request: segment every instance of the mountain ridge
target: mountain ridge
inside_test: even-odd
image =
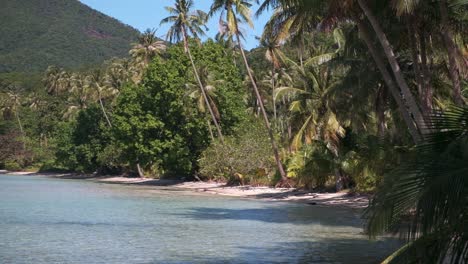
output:
[[[0,73],[17,72],[42,72],[50,65],[67,68],[78,68],[87,65],[95,65],[113,57],[126,57],[131,43],[136,41],[139,31],[76,0],[0,0],[0,25]]]

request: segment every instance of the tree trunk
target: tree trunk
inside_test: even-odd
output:
[[[421,68],[422,72],[423,84],[424,91],[423,106],[425,110],[425,115],[428,116],[432,112],[433,96],[432,77],[428,65],[427,55],[426,36],[423,28],[420,34],[421,34],[420,38],[421,58]]]
[[[442,23],[441,31],[445,45],[447,49],[449,61],[449,75],[453,85],[453,99],[456,105],[464,105],[464,101],[463,97],[461,93],[460,72],[457,64],[456,53],[456,47],[453,42],[452,34],[450,30],[449,23],[448,15],[447,4],[446,0],[439,0],[439,4],[441,16],[441,25]]]
[[[108,117],[103,104],[100,94],[99,95],[99,100],[101,108],[103,112],[105,118],[110,128],[111,126],[112,128],[112,125]]]
[[[209,128],[210,136],[213,142],[215,140],[211,124],[209,120],[207,120],[208,128]]]
[[[365,0],[358,0],[359,5],[370,22],[383,49],[394,74],[396,82],[400,88],[408,107],[415,120],[417,128],[421,134],[425,133],[424,129],[426,128],[425,121],[423,116],[410,90],[408,85],[405,80],[397,60],[390,43],[387,38],[375,16],[365,2]]]
[[[380,139],[384,139],[385,137],[386,124],[385,119],[385,101],[386,103],[385,96],[385,86],[380,86],[378,92],[377,96],[376,105],[377,125],[378,135]]]
[[[410,49],[413,62],[413,69],[417,85],[419,98],[424,112],[424,80],[422,74],[421,65],[421,61],[416,34],[415,18],[409,15],[408,14],[407,19],[407,30],[408,32]]]
[[[202,83],[196,67],[192,56],[186,34],[186,31],[184,25],[182,28],[183,32],[183,37],[185,49],[186,53],[187,53],[191,63],[196,80],[199,86],[206,105],[208,109],[211,116],[212,120],[215,125],[218,135],[222,143],[224,144],[224,138],[219,124],[216,118],[212,108],[209,101],[204,87]]]
[[[144,176],[145,178],[144,173],[141,167],[139,162],[138,161],[136,165],[137,167],[137,171],[140,178],[144,178]]]
[[[275,122],[277,119],[277,111],[275,98],[274,94],[275,88],[275,67],[273,63],[272,70],[272,100],[273,104],[274,118]]]
[[[264,122],[269,134],[270,139],[277,167],[281,176],[281,180],[287,184],[288,179],[280,159],[279,152],[269,120],[266,112],[264,107],[263,100],[259,92],[257,85],[253,76],[251,72],[249,64],[244,51],[240,44],[241,42],[239,33],[236,30],[236,35],[239,45],[239,49],[243,59],[245,66],[257,99],[261,112],[263,116]]]
[[[374,60],[380,72],[387,87],[391,93],[398,106],[398,108],[409,130],[410,135],[415,143],[419,143],[421,140],[421,136],[418,131],[417,127],[408,110],[401,96],[400,92],[398,88],[395,84],[392,78],[390,73],[387,68],[383,59],[378,52],[371,39],[365,24],[362,20],[358,19],[356,21],[362,38],[366,44],[368,48],[370,53]]]
[[[17,120],[18,125],[20,130],[22,141],[23,152],[24,150],[25,152],[26,147],[24,131],[23,128],[22,123],[19,116],[18,111],[18,110],[15,106],[14,113],[15,111],[15,116]]]

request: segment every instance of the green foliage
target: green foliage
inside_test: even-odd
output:
[[[444,113],[440,112],[431,115],[430,132],[426,137],[425,141],[414,149],[414,157],[406,159],[401,165],[386,175],[382,186],[380,186],[365,215],[368,219],[367,230],[372,237],[390,230],[397,230],[404,234],[408,234],[409,243],[389,259],[388,263],[419,263],[436,262],[459,263],[468,258],[468,208],[466,202],[468,198],[468,126],[468,108],[455,107]],[[403,219],[409,219],[409,227],[401,223]]]
[[[11,160],[6,160],[4,164],[4,168],[8,171],[20,171],[22,167],[21,166],[17,161]]]
[[[62,123],[56,138],[57,150],[56,156],[58,165],[75,171],[86,172],[94,172],[102,168],[102,164],[99,162],[98,158],[105,149],[110,143],[111,139],[110,135],[110,131],[106,124],[101,111],[98,106],[95,105],[80,112],[76,121],[69,123]]]
[[[329,150],[324,142],[319,141],[315,141],[310,144],[304,146],[301,150],[294,153],[289,160],[287,169],[288,173],[288,176],[296,180],[297,184],[308,189],[320,188],[324,188],[330,177],[334,175],[335,162],[333,153]]]
[[[200,153],[208,143],[208,133],[204,119],[196,109],[194,104],[187,105],[185,98],[185,84],[189,70],[187,59],[181,47],[173,45],[168,51],[166,59],[156,57],[150,66],[141,86],[129,86],[124,89],[119,97],[114,116],[115,124],[115,138],[122,146],[124,155],[133,167],[139,162],[146,170],[156,165],[162,174],[168,176],[192,176],[197,167],[197,160]]]
[[[267,132],[260,120],[256,119],[252,119],[243,123],[236,129],[236,133],[232,136],[226,137],[224,145],[217,141],[213,142],[203,153],[200,159],[200,173],[204,178],[208,179],[226,181],[233,183],[252,184],[268,184],[272,182],[272,177],[275,172],[275,164],[271,152],[271,146],[267,136]]]
[[[63,67],[76,68],[81,66],[98,64],[113,57],[123,57],[127,55],[130,44],[138,37],[138,31],[116,20],[90,8],[78,1],[72,0],[49,0],[45,1],[27,0],[17,0],[13,1],[2,1],[0,12],[0,36],[0,72],[37,72],[45,70],[49,65],[57,65]]]
[[[245,96],[245,89],[243,86],[243,78],[238,69],[233,63],[233,59],[232,54],[226,52],[223,46],[211,40],[207,40],[202,46],[194,45],[191,48],[195,60],[197,65],[202,65],[205,71],[212,75],[213,79],[218,80],[216,84],[216,94],[215,101],[220,113],[220,123],[224,133],[228,135],[232,133],[234,128],[240,123],[246,119],[245,105],[243,101]]]

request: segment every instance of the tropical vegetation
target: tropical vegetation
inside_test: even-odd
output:
[[[399,232],[409,243],[387,259],[387,263],[459,263],[468,260],[468,164],[467,125],[468,67],[467,0],[418,1],[414,0],[269,0],[261,1],[256,16],[269,10],[272,14],[259,40],[261,46],[250,51],[244,49],[242,26],[253,26],[251,8],[254,0],[213,0],[209,11],[194,10],[193,0],[176,0],[166,8],[169,15],[160,22],[171,25],[165,42],[157,39],[155,29],[144,32],[132,46],[127,57],[109,60],[101,65],[75,71],[51,65],[45,72],[38,85],[29,86],[9,78],[2,79],[0,92],[0,167],[11,170],[34,167],[44,170],[62,170],[89,173],[137,175],[141,177],[176,178],[223,181],[232,184],[287,186],[317,190],[350,191],[374,195],[365,215],[367,221],[366,230],[371,237],[388,232]],[[217,17],[220,31],[216,38],[202,41],[209,17]]]

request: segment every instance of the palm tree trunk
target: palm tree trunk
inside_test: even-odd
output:
[[[211,124],[209,120],[207,120],[207,124],[209,129],[210,136],[213,142],[215,140]]]
[[[23,128],[22,123],[19,116],[18,111],[18,110],[15,106],[14,113],[15,111],[15,116],[17,120],[18,125],[20,130],[22,140],[23,152],[26,148],[25,137]]]
[[[422,28],[420,40],[421,56],[421,66],[423,82],[424,93],[423,104],[424,109],[425,107],[426,113],[425,111],[426,116],[429,115],[433,108],[433,93],[434,93],[431,79],[432,79],[430,71],[428,66],[427,53],[426,38],[426,34]]]
[[[241,44],[240,34],[239,36],[238,30],[236,30],[236,35],[239,46],[239,49],[243,59],[245,66],[257,99],[260,109],[262,113],[265,125],[268,131],[275,159],[281,178],[282,182],[287,183],[288,179],[280,159],[279,152],[269,120],[266,112],[264,107],[263,100],[259,92],[257,85],[253,76],[251,72],[249,64],[244,51],[240,44]]]
[[[381,86],[378,91],[377,95],[376,106],[377,124],[378,136],[380,139],[384,139],[385,137],[386,122],[385,121],[385,108],[386,96],[385,87]]]
[[[101,97],[99,95],[99,100],[101,108],[103,112],[105,118],[110,128],[111,126],[112,128],[112,125],[108,117],[103,104]]]
[[[144,178],[144,173],[141,167],[139,162],[138,161],[136,165],[137,167],[137,171],[140,178]]]
[[[456,53],[456,47],[453,41],[452,34],[449,27],[448,15],[447,4],[446,0],[439,0],[439,4],[441,16],[441,20],[442,26],[441,31],[445,45],[447,49],[449,61],[449,74],[453,84],[453,99],[456,105],[464,105],[464,100],[461,91],[460,76],[460,72],[457,64]]]
[[[366,44],[368,48],[370,53],[374,60],[382,76],[387,87],[391,93],[398,106],[398,108],[409,130],[410,135],[415,143],[419,143],[421,140],[421,136],[418,131],[418,129],[410,115],[398,89],[393,80],[390,73],[388,71],[384,61],[373,44],[366,26],[362,20],[358,19],[356,21],[362,38]]]
[[[277,120],[277,111],[275,98],[274,94],[275,88],[275,67],[273,63],[272,70],[272,98],[273,106],[274,116],[274,120]]]
[[[414,18],[408,15],[406,21],[409,40],[410,49],[413,62],[413,69],[415,76],[416,81],[418,90],[418,94],[424,111],[424,81],[422,76],[421,63],[421,58],[418,47],[418,43],[416,37],[416,32],[414,23]]]
[[[218,135],[222,143],[224,144],[224,138],[220,127],[212,108],[209,101],[204,87],[202,83],[192,56],[187,38],[186,33],[185,27],[182,27],[183,33],[183,37],[186,53],[187,53],[191,63],[193,70],[195,76],[198,83],[204,99],[206,105],[210,113],[212,120],[215,125]]]
[[[359,5],[363,11],[367,18],[371,24],[382,47],[394,74],[396,82],[400,88],[408,107],[415,120],[417,128],[421,134],[424,134],[424,130],[426,127],[424,118],[410,90],[408,85],[405,80],[397,60],[390,43],[387,38],[375,16],[365,2],[365,0],[358,0]]]

